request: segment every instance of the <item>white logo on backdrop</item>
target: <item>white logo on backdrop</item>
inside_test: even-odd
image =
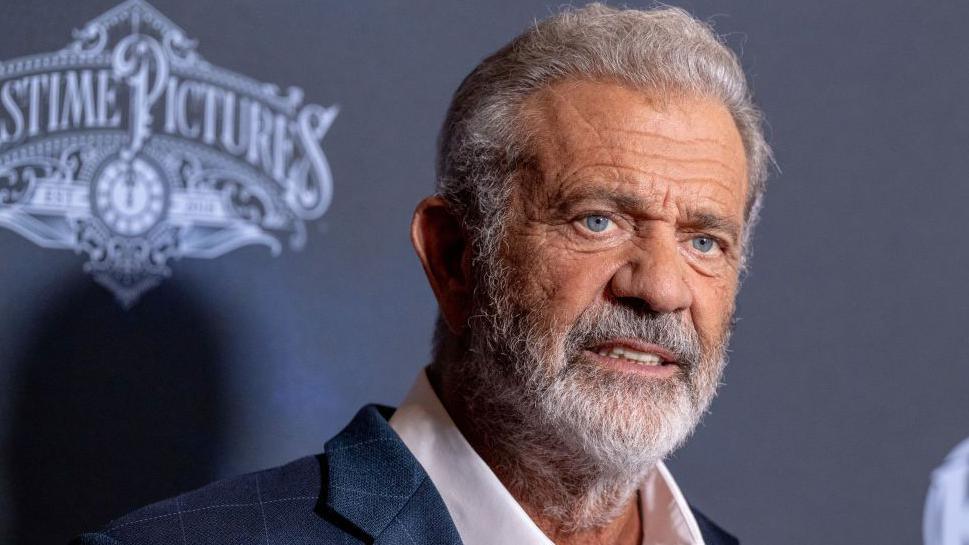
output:
[[[969,545],[969,439],[965,439],[945,459],[942,465],[933,472],[924,512],[923,529],[924,545]]]
[[[171,273],[169,261],[181,258],[214,258],[245,245],[264,244],[276,256],[287,238],[291,248],[300,250],[306,239],[305,221],[319,218],[329,206],[332,190],[331,173],[320,143],[337,114],[337,108],[303,103],[303,91],[292,86],[282,93],[279,88],[213,65],[202,58],[184,31],[143,0],[128,0],[74,31],[73,41],[60,51],[0,62],[0,224],[45,248],[73,250],[88,257],[83,268],[127,306]]]

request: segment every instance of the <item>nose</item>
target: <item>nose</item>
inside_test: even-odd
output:
[[[629,250],[624,265],[616,271],[610,281],[610,289],[613,296],[623,303],[641,310],[656,313],[684,311],[692,305],[693,294],[685,278],[686,271],[675,240],[663,241],[651,237],[651,240],[644,241]]]

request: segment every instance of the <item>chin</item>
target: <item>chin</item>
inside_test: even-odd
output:
[[[596,380],[562,380],[553,385],[545,392],[541,401],[545,418],[563,441],[605,469],[623,473],[636,473],[646,470],[681,446],[695,427],[703,410],[695,406],[683,376],[667,378],[643,377],[630,377],[621,372],[595,372]]]

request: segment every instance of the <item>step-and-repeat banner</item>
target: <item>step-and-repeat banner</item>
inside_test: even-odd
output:
[[[436,305],[408,243],[408,222],[416,201],[433,190],[434,141],[452,92],[473,65],[558,5],[546,2],[362,2],[12,1],[4,5],[0,26],[0,533],[5,544],[57,543],[133,508],[224,477],[313,453],[366,401],[396,404],[427,359]],[[959,5],[917,7],[901,2],[766,5],[699,1],[676,2],[713,25],[742,58],[767,119],[777,158],[751,268],[740,297],[737,331],[723,391],[696,437],[670,461],[689,498],[748,543],[882,543],[969,544],[969,367],[965,231],[969,134],[969,40],[960,29],[969,9]]]

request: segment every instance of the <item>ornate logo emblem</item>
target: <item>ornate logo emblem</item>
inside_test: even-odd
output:
[[[332,192],[331,173],[320,143],[337,114],[337,108],[303,103],[303,91],[292,86],[282,93],[279,88],[210,64],[197,53],[195,42],[166,17],[142,0],[128,0],[74,31],[73,41],[60,51],[0,62],[0,224],[45,248],[71,250],[88,256],[83,268],[127,306],[170,274],[169,261],[181,258],[214,258],[245,245],[262,244],[277,256],[285,240],[296,251],[306,242],[306,221],[321,217],[329,205]]]
[[[933,472],[925,507],[923,523],[923,536],[925,545],[962,545],[969,544],[969,439],[965,439],[945,459],[942,465]]]

